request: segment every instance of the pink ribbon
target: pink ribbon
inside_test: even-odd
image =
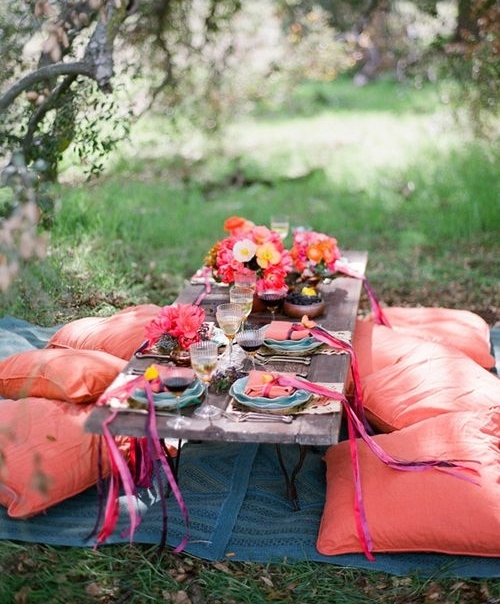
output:
[[[204,289],[197,298],[194,303],[195,305],[199,306],[207,295],[211,292],[211,283],[210,279],[211,275],[211,271],[210,267],[204,267],[201,269],[201,273],[204,279]]]
[[[136,486],[145,486],[150,484],[151,472],[157,470],[159,460],[168,480],[171,489],[183,514],[187,528],[189,523],[188,512],[179,487],[163,451],[157,429],[153,395],[150,383],[141,375],[112,389],[108,389],[100,399],[99,404],[104,405],[111,399],[126,400],[137,387],[146,390],[148,402],[147,434],[145,439],[139,439],[139,447],[135,452],[135,461],[138,452],[140,458],[139,463],[140,467],[134,478],[114,439],[109,427],[116,417],[119,411],[115,409],[103,423],[103,435],[107,445],[112,469],[108,494],[104,515],[103,525],[97,537],[97,544],[103,543],[114,531],[118,518],[118,498],[120,481],[126,494],[130,525],[124,534],[129,535],[132,543],[134,533],[141,521],[135,505]],[[167,520],[165,496],[162,488],[159,489],[163,510],[163,530],[161,546],[163,546],[166,536]],[[179,553],[184,549],[189,539],[188,530],[179,545],[174,549],[174,553]],[[161,481],[159,472],[156,477]]]
[[[365,275],[338,261],[336,261],[334,270],[354,278],[361,279],[363,283],[366,292],[370,300],[370,302],[376,323],[391,327],[391,326],[388,320],[385,316],[383,312],[377,297],[370,283]]]
[[[348,421],[349,443],[352,462],[355,488],[355,519],[357,532],[365,555],[371,561],[375,560],[372,552],[373,546],[363,503],[356,433],[360,436],[374,454],[387,466],[397,470],[406,471],[421,471],[434,468],[478,485],[478,482],[469,477],[463,475],[453,469],[470,472],[474,474],[479,473],[474,469],[461,464],[466,463],[481,463],[475,460],[427,460],[405,461],[399,460],[386,453],[367,432],[361,420],[352,409],[345,395],[321,385],[304,379],[282,374],[272,373],[273,383],[283,386],[290,386],[341,402]]]

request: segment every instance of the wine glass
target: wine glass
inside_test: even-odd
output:
[[[233,341],[236,334],[240,328],[244,317],[242,307],[239,303],[225,303],[217,306],[216,311],[216,318],[220,327],[228,339],[228,364],[230,367],[232,363]]]
[[[270,221],[270,225],[271,229],[279,234],[283,241],[288,235],[290,227],[290,221],[288,215],[272,215]]]
[[[200,418],[215,418],[220,417],[221,411],[215,406],[208,403],[208,389],[211,378],[216,368],[218,360],[218,346],[216,342],[208,340],[202,340],[191,345],[189,349],[192,368],[198,377],[203,382],[205,389],[205,399],[202,405],[194,410],[194,415]]]
[[[243,271],[235,273],[234,278],[234,285],[238,287],[249,287],[255,292],[256,288],[257,276],[255,272],[251,270],[247,270],[246,272]]]
[[[191,423],[189,419],[181,415],[180,406],[180,396],[185,392],[187,388],[191,386],[196,378],[196,376],[192,368],[186,367],[171,367],[162,378],[162,384],[176,397],[176,406],[177,414],[174,423],[172,424],[174,428],[181,428]]]
[[[252,310],[253,301],[254,297],[254,290],[249,287],[245,287],[233,286],[230,290],[229,295],[231,303],[236,303],[241,305],[243,313],[242,328],[243,330],[246,321]]]
[[[282,301],[286,296],[289,288],[285,287],[280,289],[269,289],[258,292],[258,296],[272,316],[272,320],[274,320],[276,312]]]
[[[239,346],[244,350],[248,357],[250,357],[252,363],[252,367],[255,371],[256,366],[255,361],[255,356],[257,352],[263,344],[264,340],[264,332],[259,329],[248,329],[240,332],[237,336],[236,340]]]

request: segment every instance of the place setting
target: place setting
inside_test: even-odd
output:
[[[314,394],[307,390],[307,384],[304,382],[304,388],[289,385],[283,386],[276,382],[275,377],[280,376],[287,376],[295,379],[296,384],[301,381],[298,374],[291,372],[280,372],[256,370],[251,370],[248,375],[238,379],[231,386],[229,392],[230,400],[223,415],[238,422],[238,416],[246,416],[253,413],[258,415],[258,419],[267,420],[277,419],[286,423],[291,423],[295,415],[307,413],[314,414],[340,412],[341,408],[339,401]],[[342,392],[343,384],[323,383],[324,386],[337,392]]]

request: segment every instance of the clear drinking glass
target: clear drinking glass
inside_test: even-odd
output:
[[[248,272],[239,272],[234,275],[234,286],[239,287],[249,287],[255,292],[256,288],[257,276],[254,271],[248,270]]]
[[[243,313],[242,328],[243,330],[246,321],[252,310],[254,295],[254,291],[252,288],[248,287],[233,286],[230,290],[229,293],[230,302],[240,304],[242,308]]]
[[[283,241],[288,235],[290,228],[290,220],[288,215],[273,215],[270,220],[270,224],[271,230],[276,231],[280,236]]]
[[[208,403],[208,388],[213,374],[217,366],[218,360],[218,346],[216,342],[208,340],[202,340],[191,345],[189,349],[192,368],[205,387],[205,397],[202,405],[196,408],[194,415],[201,418],[215,418],[220,417],[221,411],[215,406]]]
[[[264,340],[264,332],[258,329],[255,330],[249,329],[240,332],[237,336],[236,340],[238,344],[245,352],[251,360],[253,369],[256,369],[255,360],[255,356],[257,352],[263,344]]]
[[[236,334],[240,328],[244,317],[241,305],[237,303],[225,303],[217,306],[216,311],[216,318],[219,326],[227,337],[229,342],[228,351],[228,364],[230,367],[232,363],[233,343]]]
[[[258,293],[258,297],[263,303],[267,309],[272,315],[272,319],[274,319],[276,312],[282,301],[286,296],[288,292],[288,288],[283,288],[281,289],[272,289],[264,290]]]
[[[173,367],[161,378],[164,385],[176,398],[176,407],[177,413],[176,418],[173,424],[173,428],[181,428],[191,423],[191,420],[181,415],[180,406],[180,397],[187,388],[192,385],[192,384],[197,377],[191,367]]]

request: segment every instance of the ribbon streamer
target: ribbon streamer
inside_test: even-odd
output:
[[[335,270],[348,276],[362,280],[366,292],[370,300],[376,323],[391,327],[390,323],[384,314],[377,297],[370,283],[365,275],[338,261],[335,264]]]
[[[186,534],[179,545],[173,551],[178,554],[184,549],[189,539],[188,527],[189,523],[188,511],[175,477],[163,451],[157,429],[153,395],[150,383],[141,375],[112,389],[108,389],[100,399],[99,404],[104,406],[113,399],[127,400],[136,388],[144,389],[148,400],[147,436],[139,439],[132,439],[134,448],[131,465],[135,469],[133,475],[115,441],[109,428],[119,412],[116,408],[103,423],[103,435],[107,445],[112,469],[102,527],[97,536],[97,544],[103,543],[114,531],[119,515],[118,497],[121,483],[126,495],[130,525],[124,534],[129,535],[132,543],[134,533],[141,522],[141,518],[136,508],[135,501],[137,494],[137,486],[151,486],[151,475],[153,471],[159,481],[159,489],[162,505],[164,523],[160,548],[164,545],[166,539],[167,521],[166,501],[158,468],[158,462],[162,466],[171,489],[183,514],[186,525]]]
[[[211,275],[211,269],[208,267],[202,267],[201,271],[204,281],[204,289],[197,298],[194,303],[194,305],[199,306],[207,295],[211,292],[211,283],[210,279]]]
[[[400,460],[386,453],[368,433],[365,428],[361,419],[356,415],[344,394],[340,393],[320,384],[292,376],[275,373],[271,373],[274,383],[283,386],[291,386],[297,389],[302,389],[318,395],[340,401],[346,414],[348,422],[349,441],[353,470],[355,490],[355,518],[357,531],[364,553],[369,560],[373,562],[374,558],[372,553],[373,545],[367,521],[363,502],[356,434],[360,436],[374,454],[387,466],[397,470],[406,471],[421,471],[434,468],[478,485],[478,482],[452,469],[454,468],[478,475],[478,471],[462,464],[465,463],[481,463],[476,460],[418,460],[412,461]]]

